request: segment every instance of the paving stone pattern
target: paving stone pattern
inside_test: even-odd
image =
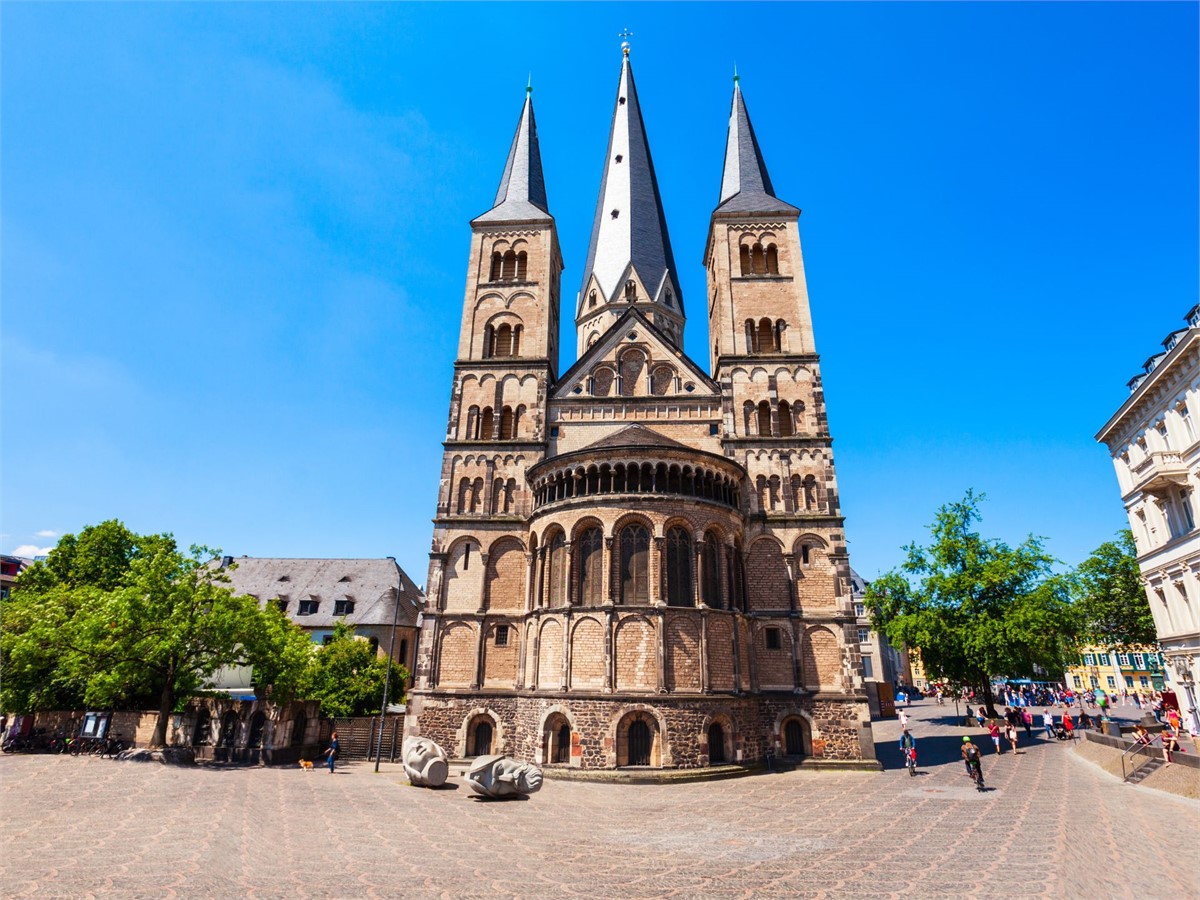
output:
[[[896,723],[875,724],[884,773],[793,772],[706,783],[640,786],[550,781],[527,802],[476,801],[464,785],[438,792],[411,788],[397,766],[375,775],[367,762],[348,765],[334,775],[290,769],[182,769],[48,756],[0,758],[0,895],[7,897],[277,897],[495,897],[721,897],[1056,896],[1060,897],[1197,896],[1200,878],[1179,863],[1193,858],[1200,825],[1200,803],[1144,788],[1127,786],[1079,758],[1068,745],[1040,739],[1017,755],[985,753],[986,795],[975,792],[955,757],[962,730],[933,721],[946,712],[927,701],[912,709],[922,774],[914,779],[899,767]]]

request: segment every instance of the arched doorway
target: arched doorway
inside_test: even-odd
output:
[[[728,762],[725,743],[725,730],[719,722],[714,722],[709,726],[707,735],[708,739],[709,761],[710,765],[719,765]]]
[[[201,709],[197,714],[195,725],[193,731],[192,746],[197,747],[207,745],[211,742],[211,716],[208,709]]]
[[[224,715],[222,719],[219,746],[223,748],[231,748],[235,745],[238,721],[238,714],[232,710],[228,710]]]
[[[467,739],[467,756],[471,757],[489,755],[493,753],[494,726],[490,718],[486,716],[477,716],[469,725]]]
[[[307,728],[307,718],[304,712],[300,711],[296,715],[293,720],[291,739],[291,746],[298,747],[303,745]]]
[[[262,711],[258,711],[252,716],[250,724],[249,735],[247,746],[251,748],[258,748],[262,747],[266,720],[266,716]]]
[[[563,714],[554,714],[547,720],[544,735],[544,758],[548,764],[557,765],[566,765],[570,764],[571,740],[571,725]]]
[[[784,722],[784,751],[787,756],[806,756],[811,755],[811,735],[809,727],[806,721],[799,717],[791,717]]]
[[[627,764],[631,766],[649,766],[651,761],[652,735],[649,725],[643,720],[639,719],[630,724],[628,734],[629,759]]]

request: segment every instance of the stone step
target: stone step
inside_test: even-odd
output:
[[[1152,757],[1126,778],[1126,782],[1130,784],[1138,784],[1151,774],[1156,771],[1164,765],[1164,761],[1159,757]]]

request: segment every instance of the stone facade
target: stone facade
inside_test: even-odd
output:
[[[1187,312],[1186,327],[1171,332],[1128,385],[1131,394],[1096,436],[1110,452],[1138,554],[1138,561],[1166,664],[1167,688],[1176,692],[1187,727],[1195,734],[1200,733],[1200,576],[1200,511],[1195,496],[1200,483],[1200,435],[1195,420],[1200,414],[1200,305]]]
[[[851,579],[820,371],[809,310],[796,209],[773,196],[739,89],[735,89],[721,204],[714,213],[704,258],[708,274],[711,375],[682,353],[683,307],[628,57],[624,58],[596,221],[577,306],[578,361],[558,375],[559,285],[562,264],[554,221],[547,209],[531,101],[526,100],[494,208],[473,221],[466,293],[451,399],[409,731],[432,739],[457,758],[498,752],[541,765],[606,769],[633,766],[689,768],[761,761],[768,752],[842,760],[873,758],[850,584]]]

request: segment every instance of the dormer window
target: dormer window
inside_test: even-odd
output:
[[[630,302],[636,301],[636,283],[632,280],[628,280],[625,284],[624,288],[625,294],[625,299]]]
[[[589,292],[589,308],[596,306],[597,300],[597,293],[594,289]]]
[[[626,98],[622,96],[623,97],[619,97],[618,102],[619,105],[625,105],[626,101]]]
[[[285,574],[280,576],[277,580],[279,582],[286,582],[290,581],[289,575]]]
[[[615,220],[619,217],[619,210],[614,208],[611,212],[611,218]]]
[[[623,162],[623,155],[619,154],[618,153],[615,157],[615,162],[619,164]]]
[[[335,608],[334,612],[335,616],[345,616],[353,613],[355,605],[353,599],[346,598],[335,601]]]
[[[315,615],[319,608],[319,600],[315,599],[300,600],[297,615],[302,616]]]
[[[339,579],[339,583],[346,583],[352,581],[352,577],[350,575],[346,575]]]

